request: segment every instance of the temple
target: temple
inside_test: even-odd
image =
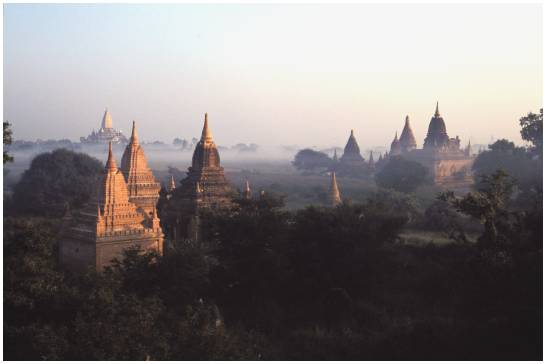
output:
[[[461,149],[459,137],[453,138],[449,138],[444,120],[440,114],[438,103],[437,103],[435,112],[429,124],[428,131],[424,142],[423,149],[416,149],[415,138],[409,122],[409,117],[406,115],[405,125],[399,140],[396,136],[391,145],[390,156],[394,156],[399,155],[406,159],[418,162],[428,168],[431,177],[434,183],[443,187],[456,189],[468,187],[472,182],[471,167],[474,159],[468,147],[465,150]]]
[[[329,206],[334,207],[340,204],[341,204],[342,200],[341,201],[341,196],[337,183],[336,176],[335,172],[331,172],[331,181],[329,190],[328,195],[328,201],[327,201]]]
[[[127,142],[127,138],[123,135],[122,131],[113,128],[112,118],[107,108],[102,119],[101,127],[96,133],[94,129],[91,134],[87,137],[81,137],[80,139],[81,143],[88,144],[106,144],[111,142],[115,144]]]
[[[103,270],[115,258],[120,258],[123,250],[135,246],[147,251],[151,250],[163,254],[163,235],[160,225],[160,221],[154,208],[150,217],[137,210],[137,206],[130,201],[126,182],[122,171],[118,169],[112,152],[112,146],[110,142],[108,158],[103,174],[98,187],[97,200],[76,213],[65,216],[64,220],[65,226],[62,231],[59,246],[60,263],[69,270],[82,271],[92,267],[99,271]]]
[[[198,239],[198,223],[200,210],[209,208],[214,209],[230,208],[233,204],[234,190],[225,177],[223,168],[220,164],[220,158],[217,147],[213,140],[212,134],[208,122],[208,116],[206,113],[201,138],[194,151],[191,168],[189,166],[187,176],[174,191],[171,197],[166,204],[162,217],[166,233],[171,241],[181,241],[185,239]]]
[[[159,192],[162,186],[155,179],[151,170],[149,167],[143,150],[139,143],[136,127],[136,124],[133,120],[132,132],[129,142],[123,154],[121,162],[121,169],[126,179],[129,196],[129,200],[142,210],[149,216],[156,207],[159,197]]]
[[[341,164],[350,165],[357,165],[359,166],[363,164],[364,160],[360,153],[360,149],[358,144],[354,135],[354,131],[352,129],[349,138],[344,149],[344,152],[342,156],[339,160]]]

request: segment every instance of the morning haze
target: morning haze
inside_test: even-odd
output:
[[[366,147],[389,145],[396,130],[400,133],[406,113],[410,116],[418,145],[422,145],[437,99],[451,136],[459,135],[463,141],[486,144],[493,139],[506,138],[521,143],[517,121],[526,112],[539,110],[542,98],[542,10],[539,4],[515,5],[374,5],[160,5],[28,5],[10,4],[4,6],[4,120],[11,121],[16,139],[78,139],[98,127],[105,107],[111,111],[115,126],[128,134],[132,119],[139,121],[139,130],[144,139],[171,142],[174,137],[189,138],[200,135],[204,111],[208,113],[215,137],[220,144],[255,143],[262,145],[339,146],[345,143],[350,129],[354,129],[360,144]]]

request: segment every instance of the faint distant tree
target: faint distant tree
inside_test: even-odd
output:
[[[543,127],[543,109],[541,108],[539,114],[535,114],[530,112],[527,116],[520,118],[520,124],[522,128],[520,132],[523,139],[533,144],[532,151],[536,154],[542,157],[542,153],[543,137],[542,133]]]
[[[379,173],[377,173],[375,178],[377,185],[383,188],[392,189],[400,192],[409,193],[413,192],[420,186],[426,184],[428,177],[428,169],[424,166],[417,162],[407,160],[400,157],[391,157],[388,162]]]
[[[329,168],[332,163],[332,159],[325,153],[316,151],[309,149],[303,149],[298,152],[295,157],[292,163],[298,170],[309,171],[309,172],[314,171],[325,170]]]
[[[11,125],[8,121],[4,121],[3,124],[3,143],[4,147],[3,156],[3,164],[5,164],[8,162],[12,162],[13,160],[13,156],[9,155],[7,151],[7,146],[12,144],[12,134]]]
[[[517,179],[517,184],[520,189],[525,190],[542,184],[542,163],[538,160],[534,160],[524,147],[517,147],[513,142],[503,139],[497,141],[489,146],[489,150],[483,152],[478,155],[473,164],[472,168],[476,176],[489,175],[500,169],[504,170],[508,174]]]
[[[103,169],[102,163],[86,154],[78,153],[64,149],[58,149],[51,152],[40,154],[33,159],[29,168],[23,174],[20,181],[14,186],[13,203],[17,212],[45,216],[62,216],[67,204],[72,208],[78,208],[82,206],[91,198],[95,196],[98,179]]]

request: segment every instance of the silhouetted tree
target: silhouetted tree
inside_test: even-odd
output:
[[[533,147],[532,148],[533,153],[537,154],[542,157],[543,135],[543,109],[541,108],[539,114],[535,114],[530,112],[527,116],[520,118],[521,131],[521,135],[523,139],[527,141],[532,143]]]
[[[296,155],[292,164],[299,170],[310,172],[322,171],[330,168],[333,162],[331,158],[327,154],[309,149],[304,149],[299,151]]]
[[[29,169],[24,172],[21,179],[14,188],[13,202],[17,212],[51,216],[60,216],[64,213],[67,204],[72,208],[79,208],[91,198],[96,198],[98,180],[103,168],[102,163],[86,154],[69,151],[65,149],[59,149],[52,152],[41,154],[35,157],[32,161]]]
[[[8,146],[12,144],[12,134],[11,125],[8,121],[4,121],[3,124],[3,144],[4,148],[3,155],[3,164],[5,164],[8,162],[12,162],[13,160],[13,156],[8,155],[8,149],[7,151]]]

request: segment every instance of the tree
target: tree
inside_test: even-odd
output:
[[[12,134],[11,125],[8,121],[4,121],[3,124],[3,143],[4,147],[3,156],[3,164],[5,164],[8,162],[12,162],[13,160],[13,156],[10,156],[7,151],[7,146],[12,144]]]
[[[512,194],[515,183],[504,170],[499,170],[491,175],[487,175],[481,176],[477,191],[469,193],[462,198],[456,197],[452,191],[445,192],[440,195],[440,199],[447,202],[458,211],[465,214],[480,220],[485,229],[483,234],[479,239],[480,244],[486,247],[504,245],[508,242],[505,235],[499,233],[499,229],[507,226],[511,217],[506,207],[509,200]]]
[[[376,176],[376,183],[381,187],[389,189],[393,189],[400,192],[409,193],[413,192],[420,186],[425,184],[427,180],[428,169],[419,163],[413,161],[409,161],[400,157],[391,157],[388,162]]]
[[[14,206],[18,212],[34,214],[44,216],[62,216],[68,204],[72,208],[79,208],[91,198],[95,198],[98,179],[103,169],[102,163],[86,154],[73,152],[65,149],[59,149],[52,152],[40,154],[33,159],[29,169],[24,172],[21,179],[14,188],[13,201]]]
[[[308,172],[324,169],[328,169],[332,164],[332,159],[326,154],[322,152],[318,152],[310,149],[304,149],[299,151],[296,155],[292,164],[299,170],[310,171]]]
[[[479,154],[474,162],[472,168],[476,176],[486,175],[490,175],[501,169],[513,177],[517,178],[517,184],[520,189],[525,190],[542,184],[542,162],[535,160],[534,161],[524,147],[517,147],[513,142],[503,139],[497,141],[489,146],[489,150]]]
[[[543,135],[542,136],[543,124],[543,109],[541,108],[539,114],[535,114],[531,112],[526,116],[520,118],[520,124],[522,128],[520,132],[523,139],[527,141],[532,143],[533,146],[532,151],[542,157]]]

